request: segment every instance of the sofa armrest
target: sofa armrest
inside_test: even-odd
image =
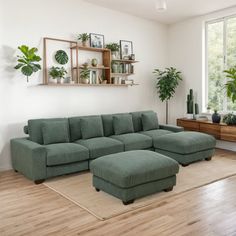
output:
[[[31,141],[26,138],[17,138],[11,140],[11,152],[12,162],[13,168],[23,174],[28,178],[34,181],[46,179],[46,149],[45,147],[41,145]]]
[[[162,129],[174,132],[179,132],[184,131],[184,128],[180,126],[170,125],[159,125],[160,129]]]

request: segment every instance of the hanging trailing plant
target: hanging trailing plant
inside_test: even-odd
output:
[[[58,50],[55,55],[55,59],[59,64],[63,65],[67,64],[69,59],[67,54],[66,52],[62,50]]]
[[[32,48],[27,47],[29,46],[23,45],[21,46],[18,47],[18,48],[21,52],[24,55],[17,55],[18,61],[17,59],[18,64],[13,68],[17,69],[21,69],[22,74],[26,76],[27,78],[27,82],[29,82],[29,77],[34,73],[40,70],[41,70],[41,66],[37,62],[41,61],[41,57],[35,54],[37,53],[38,49],[34,47]]]

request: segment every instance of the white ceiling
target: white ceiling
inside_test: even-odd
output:
[[[153,20],[167,24],[171,24],[177,22],[190,18],[201,15],[203,15],[220,10],[234,6],[236,6],[236,0],[166,0],[167,4],[167,10],[164,12],[157,12],[155,9],[155,4],[157,0],[84,0],[97,5],[127,13],[144,18]]]

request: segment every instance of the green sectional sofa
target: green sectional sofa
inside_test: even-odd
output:
[[[91,161],[102,156],[126,151],[137,150],[151,150],[153,151],[159,148],[153,145],[162,137],[168,136],[174,133],[183,131],[182,127],[166,125],[159,125],[156,113],[152,111],[135,112],[118,114],[110,114],[91,116],[72,117],[68,118],[44,119],[33,119],[28,121],[28,125],[23,128],[28,137],[11,139],[11,148],[12,164],[15,171],[18,171],[36,183],[40,183],[44,180],[51,177],[82,171],[89,170],[89,166]]]

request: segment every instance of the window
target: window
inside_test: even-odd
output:
[[[236,16],[219,19],[219,20],[208,22],[206,25],[206,64],[206,96],[207,100],[206,102],[212,109],[216,109],[220,111],[236,111],[236,104],[234,104],[227,98],[226,94],[226,90],[224,89],[224,85],[227,81],[224,75],[223,70],[236,65]]]

